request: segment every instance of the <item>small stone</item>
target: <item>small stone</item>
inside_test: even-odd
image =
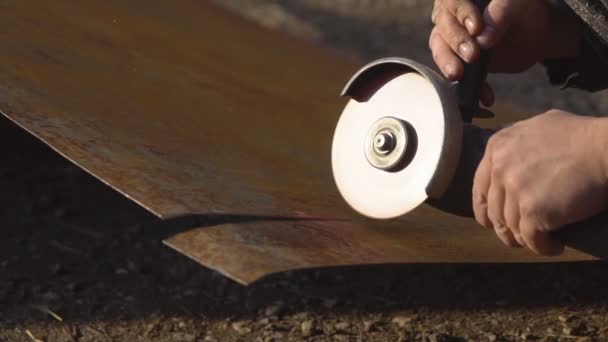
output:
[[[264,311],[264,315],[267,316],[275,316],[280,314],[284,308],[285,306],[284,302],[280,301],[278,301],[267,307]]]
[[[412,321],[412,318],[403,316],[398,316],[393,318],[392,323],[402,328],[403,327]]]
[[[128,274],[128,270],[123,268],[118,268],[115,270],[115,274],[120,275],[124,275]]]
[[[294,315],[293,314],[293,318],[297,320],[304,320],[308,318],[309,317],[309,313],[307,312],[300,312],[302,313],[298,313]]]
[[[49,291],[45,293],[44,292],[43,297],[44,297],[46,301],[50,302],[55,301],[59,298],[58,294],[52,291]]]
[[[497,336],[496,335],[492,333],[488,333],[487,335],[486,333],[486,336],[489,342],[495,342],[497,340]]]
[[[364,321],[363,324],[363,328],[365,332],[369,332],[373,330],[377,322],[378,321]]]
[[[251,333],[251,328],[247,327],[245,322],[236,322],[232,324],[232,328],[239,334],[241,335],[245,335]]]
[[[564,327],[562,331],[565,334],[569,336],[586,336],[589,331],[590,330],[584,322],[580,322],[571,326]]]
[[[338,335],[334,335],[334,337],[335,341],[342,342],[348,342],[349,338],[349,337],[345,335],[337,334]]]
[[[269,324],[270,323],[270,319],[266,317],[267,318],[264,318],[260,320],[259,321],[260,324],[265,325]]]
[[[306,337],[308,337],[312,335],[313,329],[314,328],[312,320],[308,320],[301,323],[301,327],[302,335]]]
[[[337,299],[331,298],[327,298],[323,300],[323,307],[327,309],[331,309],[336,306],[337,302]]]
[[[139,267],[138,266],[135,262],[131,261],[128,261],[127,263],[127,267],[128,271],[134,272],[138,272],[139,271]]]
[[[335,329],[340,332],[348,332],[346,331],[350,328],[351,324],[347,322],[340,322],[335,325]]]
[[[127,228],[127,232],[130,234],[137,234],[141,232],[142,230],[142,225],[140,224],[136,224],[132,225]]]
[[[58,208],[53,211],[53,215],[58,218],[62,218],[66,216],[67,212],[68,211],[64,208]]]
[[[172,336],[173,341],[186,342],[193,342],[196,340],[196,336],[192,334],[180,333],[173,333]]]
[[[49,271],[54,275],[60,274],[63,269],[62,265],[56,263],[49,266]]]
[[[205,335],[204,341],[209,342],[215,342],[219,341],[215,338],[211,336],[207,335],[206,337]]]

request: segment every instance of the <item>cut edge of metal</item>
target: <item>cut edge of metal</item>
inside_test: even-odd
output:
[[[380,266],[407,266],[418,265],[416,266],[448,265],[457,267],[469,265],[488,266],[513,265],[546,265],[559,263],[563,264],[580,263],[602,262],[602,259],[588,254],[586,259],[552,261],[549,257],[541,260],[534,260],[530,259],[503,261],[487,261],[483,262],[475,261],[461,261],[457,262],[443,261],[419,261],[415,262],[393,261],[369,263],[347,264],[331,264],[312,266],[298,266],[270,272],[259,272],[258,276],[244,277],[232,271],[196,258],[191,255],[170,241],[177,234],[162,240],[162,243],[176,252],[186,257],[194,262],[235,282],[243,286],[247,287],[266,279],[272,276],[284,274],[288,272],[294,272],[314,270],[324,270],[342,268],[373,267]],[[219,229],[223,229],[226,224],[220,224],[212,228]],[[201,227],[192,229],[208,229],[211,227]],[[578,249],[569,247],[573,251],[580,252]]]
[[[41,142],[63,158],[72,164],[94,177],[94,178],[134,203],[160,219],[164,220],[179,216],[180,215],[166,215],[154,210],[141,201],[133,197],[126,192],[97,174],[93,171],[61,151],[61,148],[56,146],[52,143],[47,141],[37,133],[6,112],[6,111],[0,108],[0,114],[25,131],[33,137]]]
[[[193,261],[195,263],[215,272],[216,272],[225,277],[234,281],[239,284],[243,286],[249,286],[273,274],[286,272],[288,271],[275,272],[255,277],[251,277],[250,279],[245,279],[245,277],[240,277],[220,267],[216,267],[203,261],[199,260],[195,258],[189,253],[182,249],[178,247],[170,241],[173,236],[162,240],[162,243],[169,248]]]

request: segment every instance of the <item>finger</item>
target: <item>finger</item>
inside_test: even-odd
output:
[[[474,177],[472,193],[473,205],[473,209],[475,218],[479,224],[487,228],[493,228],[492,223],[488,216],[488,202],[487,198],[491,179],[490,177],[491,173],[491,148],[488,147],[477,169]]]
[[[521,236],[520,229],[520,217],[519,206],[516,195],[515,193],[511,192],[507,189],[505,192],[504,219],[505,218],[506,225],[512,233],[520,248],[521,247],[526,247],[524,240]]]
[[[444,9],[457,19],[458,23],[466,29],[470,35],[474,36],[480,33],[483,27],[483,20],[482,15],[478,7],[472,2],[468,0],[447,0],[442,3]]]
[[[446,11],[441,11],[437,20],[436,28],[445,41],[455,53],[468,63],[472,62],[479,56],[479,49],[474,40],[464,27],[460,25],[455,17]]]
[[[437,0],[435,0],[434,6],[433,9],[431,16],[431,20],[434,25],[438,24],[437,23],[437,18],[439,14],[443,9],[442,4],[441,6],[441,1]]]
[[[502,180],[494,175],[492,175],[488,196],[487,207],[488,217],[492,223],[496,234],[504,244],[510,247],[515,247],[520,246],[506,223],[504,212],[505,202],[505,189]]]
[[[490,85],[486,82],[485,81],[482,87],[480,98],[481,101],[484,106],[489,107],[493,105],[495,101],[495,95],[493,90]]]
[[[453,52],[435,28],[431,34],[429,44],[434,60],[448,80],[453,81],[459,80],[462,76],[464,69],[462,62]]]
[[[525,244],[529,249],[538,254],[548,256],[555,256],[563,253],[565,246],[558,240],[554,238],[548,233],[544,232],[542,228],[534,222],[530,220],[522,219],[520,226],[521,236]]]
[[[484,26],[483,30],[479,36],[477,36],[477,41],[481,46],[483,48],[492,48],[500,39],[508,29],[520,12],[525,9],[526,1],[518,0],[495,0],[490,2],[483,14]]]

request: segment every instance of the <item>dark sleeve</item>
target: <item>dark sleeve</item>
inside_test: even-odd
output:
[[[573,58],[545,60],[541,63],[545,68],[549,81],[553,85],[559,86],[563,89],[568,88],[576,88],[592,92],[599,91],[608,88],[608,45],[591,29],[579,18],[580,21],[584,28],[584,33],[581,51],[577,57]]]

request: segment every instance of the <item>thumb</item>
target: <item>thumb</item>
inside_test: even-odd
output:
[[[481,47],[487,49],[491,48],[499,42],[512,24],[525,8],[526,4],[525,5],[526,0],[494,0],[489,3],[483,14],[484,24],[484,29],[481,34],[476,38]]]

